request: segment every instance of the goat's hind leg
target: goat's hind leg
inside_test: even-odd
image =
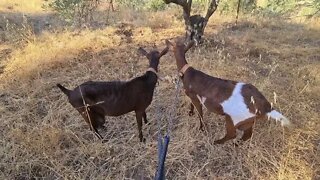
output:
[[[147,124],[148,124],[147,116],[145,111],[144,110],[143,115],[144,123]]]
[[[241,140],[245,141],[251,138],[252,136],[253,127],[251,125],[251,127],[245,130],[244,129],[244,133],[241,139]]]
[[[241,138],[242,141],[245,141],[251,138],[253,129],[254,121],[255,121],[255,117],[247,119],[245,123],[242,124],[238,127],[236,128],[243,131],[244,132],[242,137]]]
[[[226,135],[221,139],[214,141],[214,144],[222,144],[228,140],[233,139],[236,137],[236,129],[230,116],[228,115],[226,115]]]
[[[242,135],[241,139],[235,142],[235,146],[239,146],[242,142],[246,141],[252,137],[253,127],[255,119],[255,117],[251,118],[250,118],[246,120],[241,124],[236,126],[236,128],[242,131],[243,131],[243,135]]]

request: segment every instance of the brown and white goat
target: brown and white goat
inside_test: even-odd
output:
[[[179,74],[182,80],[186,95],[192,100],[189,115],[194,115],[194,105],[199,113],[200,123],[200,129],[203,130],[203,121],[202,123],[203,115],[202,106],[205,106],[208,111],[225,116],[226,124],[226,135],[221,139],[215,141],[214,144],[221,144],[228,140],[236,138],[236,128],[245,132],[240,140],[246,141],[252,136],[252,130],[254,122],[257,119],[267,116],[280,121],[282,125],[290,124],[286,117],[285,117],[277,111],[273,109],[271,105],[257,88],[250,84],[213,77],[193,68],[194,67],[189,66],[185,58],[185,54],[192,46],[194,42],[191,42],[186,45],[181,42],[172,43],[167,40],[166,44],[174,53]]]
[[[143,138],[142,129],[142,117],[145,123],[148,122],[145,110],[152,103],[153,94],[158,78],[157,76],[158,66],[160,58],[168,52],[168,46],[160,53],[155,50],[148,53],[141,46],[138,51],[143,55],[147,57],[149,61],[149,67],[144,75],[135,78],[129,81],[115,81],[105,82],[89,81],[80,85],[73,90],[69,90],[57,83],[57,85],[63,93],[67,95],[70,103],[82,116],[89,125],[91,130],[95,133],[98,138],[102,139],[102,138],[97,129],[102,127],[105,122],[105,116],[119,116],[130,112],[135,111],[138,128],[139,137],[141,142],[145,142],[145,138]],[[86,105],[88,106],[86,110]]]

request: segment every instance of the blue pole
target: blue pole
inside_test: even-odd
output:
[[[167,153],[169,141],[170,141],[170,138],[167,134],[164,138],[164,140],[163,141],[161,136],[159,136],[158,141],[158,165],[157,172],[155,178],[155,180],[165,180],[165,161]]]

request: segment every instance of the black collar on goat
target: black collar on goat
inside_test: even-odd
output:
[[[102,139],[102,138],[97,129],[102,127],[105,122],[105,116],[117,116],[125,114],[132,111],[135,111],[139,134],[140,141],[145,143],[145,138],[143,138],[142,129],[142,117],[145,123],[148,122],[145,110],[151,103],[155,86],[157,82],[157,72],[160,58],[168,52],[168,46],[161,53],[155,50],[148,53],[141,46],[138,50],[139,53],[147,57],[149,61],[149,67],[145,74],[128,81],[113,81],[105,82],[89,81],[80,85],[73,90],[69,90],[57,83],[57,85],[68,97],[70,103],[82,116],[89,125],[91,130],[95,133],[98,138]]]

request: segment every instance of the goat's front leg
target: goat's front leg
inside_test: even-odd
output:
[[[203,115],[202,106],[199,100],[196,96],[189,96],[191,99],[193,105],[190,107],[195,106],[196,110],[197,110],[200,123],[200,125],[199,129],[202,131],[204,130],[203,127],[204,127],[203,122]]]
[[[222,139],[214,141],[214,144],[222,144],[226,141],[232,139],[234,139],[236,136],[236,129],[230,116],[228,115],[226,115],[226,134]]]
[[[143,113],[145,112],[137,112],[136,110],[135,114],[136,112],[136,117],[138,128],[138,130],[140,142],[144,142],[146,141],[144,137],[143,139],[142,128],[142,121]]]

